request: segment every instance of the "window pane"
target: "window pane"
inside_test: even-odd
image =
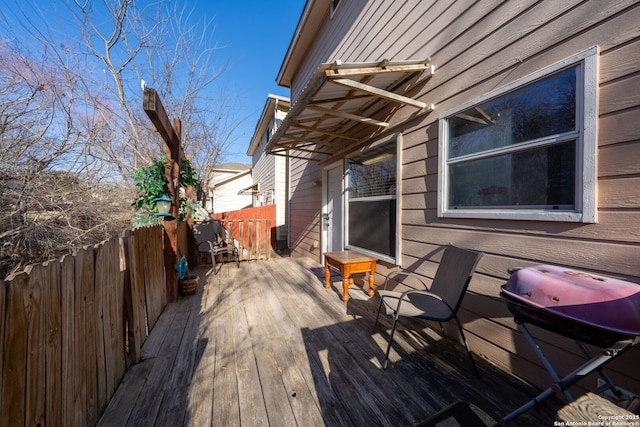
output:
[[[347,225],[348,229],[348,240],[347,245],[356,249],[363,249],[388,258],[394,259],[396,255],[396,213],[397,157],[396,150],[398,145],[394,142],[375,147],[349,160],[348,211]]]
[[[354,198],[395,195],[396,191],[396,164],[395,143],[381,150],[375,152],[369,153],[365,156],[360,156],[349,160],[350,177],[349,188],[349,192],[350,198]]]
[[[507,146],[530,140],[576,130],[576,101],[577,67],[573,67],[484,103],[456,114],[449,118],[449,158],[470,154]]]
[[[545,207],[550,209],[567,210],[575,210],[576,141],[570,141],[564,143],[525,151],[452,165],[449,170],[450,174],[449,208],[454,209],[463,208],[467,209],[498,208],[502,207],[517,208]]]
[[[392,257],[395,257],[396,204],[395,199],[384,199],[386,200],[364,201],[349,201],[349,244],[355,246]]]

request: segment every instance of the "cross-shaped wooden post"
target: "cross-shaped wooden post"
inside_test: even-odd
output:
[[[164,258],[166,277],[166,292],[167,302],[172,302],[177,299],[178,291],[178,279],[175,267],[179,260],[178,238],[179,196],[178,191],[179,187],[180,167],[182,152],[182,148],[180,143],[181,123],[179,119],[174,119],[173,127],[156,91],[152,88],[145,88],[143,96],[143,108],[149,117],[164,141],[167,160],[165,172],[168,183],[169,196],[172,200],[171,217],[165,218],[164,225],[165,231]]]

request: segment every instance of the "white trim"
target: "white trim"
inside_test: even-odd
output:
[[[583,181],[582,185],[583,189],[582,195],[583,217],[582,222],[589,223],[597,223],[597,149],[599,90],[598,92],[599,80],[599,51],[596,46],[593,53],[587,56],[584,61],[584,72],[585,80],[584,85],[583,120],[582,124],[592,124],[592,126],[583,126],[583,142],[582,146],[585,151],[583,155],[582,173]]]
[[[240,178],[245,175],[249,174],[253,171],[250,167],[249,169],[234,173],[234,174],[219,181],[211,183],[210,187],[214,189],[220,186]],[[222,171],[223,173],[228,171],[232,172],[234,171],[222,169],[214,170],[212,174]]]
[[[598,83],[598,69],[599,51],[597,46],[585,50],[458,106],[439,115],[439,158],[437,211],[438,217],[531,220],[593,223],[597,222],[597,155]],[[514,209],[508,208],[485,209],[448,209],[449,182],[447,178],[449,165],[465,159],[465,155],[448,162],[447,157],[449,137],[448,119],[458,113],[546,77],[554,73],[578,65],[581,72],[578,73],[576,106],[577,112],[576,122],[577,130],[560,135],[554,135],[517,145],[517,149],[540,146],[559,141],[574,139],[578,141],[576,145],[576,184],[575,201],[576,211],[559,211],[548,209]],[[501,148],[500,153],[507,153],[511,148]]]
[[[598,54],[598,48],[594,46],[576,54],[548,66],[514,81],[504,86],[495,89],[490,92],[476,98],[440,114],[439,119],[443,119],[454,114],[465,110],[473,106],[484,102],[508,92],[526,85],[547,76],[564,68],[568,68],[577,64],[589,57]]]

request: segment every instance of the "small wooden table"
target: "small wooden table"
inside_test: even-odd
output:
[[[353,279],[352,274],[356,273],[369,272],[369,286],[368,297],[374,296],[375,276],[377,259],[351,250],[346,251],[328,252],[324,253],[325,263],[325,287],[329,289],[331,285],[330,276],[330,266],[339,270],[343,278],[343,301],[347,302],[349,298],[348,291],[349,286],[353,283]]]

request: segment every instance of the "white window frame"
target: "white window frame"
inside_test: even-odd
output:
[[[343,204],[345,213],[344,220],[344,226],[345,248],[358,251],[359,252],[396,265],[399,265],[401,253],[401,215],[402,167],[401,155],[402,151],[402,134],[400,133],[367,146],[368,149],[395,141],[396,147],[396,192],[395,196],[386,196],[368,197],[367,200],[379,200],[395,198],[395,213],[396,217],[395,232],[395,257],[390,256],[372,251],[361,247],[349,244],[349,202],[357,199],[350,199],[346,190]],[[349,173],[348,162],[349,159],[363,153],[366,149],[363,149],[346,157],[345,165],[345,183],[349,180],[347,174]]]
[[[599,53],[597,47],[592,47],[481,96],[446,112],[439,116],[439,160],[438,183],[438,217],[528,220],[593,223],[597,222],[597,205],[596,201],[597,171],[596,159],[597,141],[598,89],[598,65]],[[576,100],[576,174],[575,209],[571,211],[557,211],[546,209],[512,209],[506,208],[492,209],[488,208],[478,209],[449,209],[449,166],[454,163],[448,159],[449,147],[449,133],[448,119],[456,114],[539,80],[559,71],[578,65]],[[529,148],[549,144],[551,136],[523,143]],[[464,156],[465,160],[472,159],[475,155]]]

